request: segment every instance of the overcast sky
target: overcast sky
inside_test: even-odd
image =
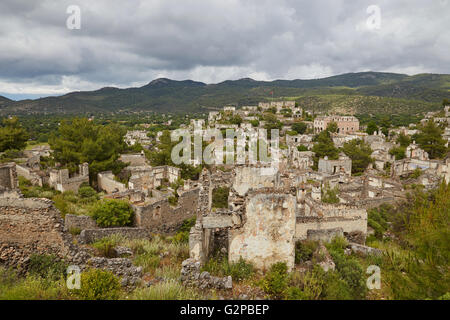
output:
[[[143,85],[158,77],[165,77],[178,80],[189,79],[211,83],[248,77],[258,80],[319,78],[343,73],[365,71],[386,71],[410,74],[425,73],[450,73],[450,0],[316,0],[312,1],[290,0],[204,0],[129,0],[125,1],[113,0],[0,0],[0,94],[14,99],[60,94],[77,90],[93,90],[106,86],[126,87]],[[68,29],[67,24],[69,5],[77,5],[81,11],[80,29]],[[378,6],[381,20],[377,19],[377,9],[367,10],[370,5]]]

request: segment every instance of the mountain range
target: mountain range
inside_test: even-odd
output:
[[[214,85],[190,80],[179,81],[162,78],[156,79],[141,87],[127,88],[104,87],[98,90],[72,92],[61,96],[15,101],[0,96],[0,114],[24,114],[58,113],[73,114],[102,113],[132,111],[148,111],[181,113],[204,112],[208,110],[218,109],[225,105],[231,104],[239,106],[256,104],[260,101],[272,100],[272,91],[274,100],[284,99],[295,100],[306,107],[321,110],[333,110],[346,113],[415,113],[439,109],[442,99],[450,97],[450,74],[420,74],[412,76],[402,74],[374,72],[362,72],[358,73],[349,73],[320,79],[302,80],[290,80],[258,81],[248,78],[237,80],[228,80]]]

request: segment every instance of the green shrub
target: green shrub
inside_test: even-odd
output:
[[[170,196],[168,199],[169,204],[173,206],[176,206],[178,202],[178,198],[174,196]]]
[[[229,188],[227,187],[218,187],[213,190],[212,195],[212,207],[215,208],[228,208],[228,204]]]
[[[24,278],[18,276],[10,270],[2,270],[0,267],[0,300],[53,300],[70,299],[70,295],[64,279],[61,279],[57,281],[46,279],[33,275],[29,275]],[[14,282],[10,282],[10,280],[14,280]]]
[[[295,263],[302,263],[311,260],[313,253],[317,248],[318,246],[318,242],[314,241],[297,241],[295,245]]]
[[[69,232],[73,235],[78,235],[80,234],[82,230],[80,228],[76,227],[71,227],[69,230]]]
[[[326,203],[335,204],[340,202],[338,195],[339,194],[339,190],[336,188],[331,189],[329,188],[324,189],[326,190],[322,190],[322,202]]]
[[[97,223],[100,227],[110,227],[131,226],[133,222],[134,214],[133,210],[127,201],[121,200],[105,199],[98,202],[94,207],[92,213],[92,217]]]
[[[75,290],[75,294],[81,299],[86,300],[114,300],[119,298],[121,286],[119,280],[112,272],[103,270],[95,269],[89,269],[91,270],[81,273],[81,289]]]
[[[238,261],[236,263],[232,263],[230,266],[230,276],[231,274],[233,280],[236,281],[241,281],[247,279],[249,279],[253,274],[255,269],[254,268],[253,264],[250,263],[245,261],[241,256]]]
[[[216,257],[208,260],[203,267],[201,271],[208,271],[210,274],[223,277],[224,276],[231,276],[234,281],[240,281],[248,279],[253,275],[255,270],[254,266],[250,263],[245,261],[241,256],[238,261],[230,264],[226,257],[218,258],[220,257]]]
[[[78,193],[79,197],[83,198],[87,198],[96,197],[97,195],[97,193],[92,187],[88,186],[84,186],[79,188]]]
[[[304,145],[299,145],[298,147],[297,145],[297,150],[300,152],[308,151],[309,150],[308,147],[307,147]]]
[[[292,286],[288,288],[286,294],[286,299],[289,300],[309,300],[307,295],[299,288],[297,287]]]
[[[149,272],[159,267],[161,258],[160,260],[160,256],[153,253],[145,252],[145,253],[137,255],[134,259],[134,263],[137,265],[142,267],[144,272]]]
[[[27,268],[29,274],[52,280],[57,280],[66,275],[66,271],[67,265],[65,262],[60,260],[57,256],[53,255],[36,254],[32,254],[29,259],[28,270]]]
[[[353,299],[364,299],[367,292],[366,281],[366,276],[362,267],[357,260],[351,257],[338,253],[335,251],[330,251],[330,253],[336,266],[336,270],[342,280],[346,283],[348,287],[351,291],[351,295]],[[344,286],[339,285],[340,289]]]
[[[170,281],[161,282],[154,285],[148,288],[140,288],[135,290],[132,294],[131,299],[136,300],[191,300],[203,298],[192,288],[187,288],[177,281],[173,280],[168,280]]]
[[[63,199],[66,201],[74,203],[77,203],[79,199],[77,195],[72,191],[66,191],[62,193]]]
[[[285,294],[287,290],[288,286],[289,279],[289,275],[287,271],[287,266],[285,262],[279,262],[272,265],[269,271],[265,276],[262,281],[261,288],[273,298],[282,298]]]
[[[340,278],[339,274],[334,271],[329,271],[324,274],[324,281],[322,294],[322,298],[329,300],[349,300],[353,299],[351,290],[347,282]]]
[[[188,243],[189,241],[189,237],[190,229],[195,225],[196,219],[195,217],[192,218],[184,220],[181,226],[178,230],[174,237],[172,238],[172,242],[177,243]]]
[[[105,237],[98,240],[93,243],[92,244],[93,247],[98,250],[99,254],[102,256],[111,258],[115,257],[115,253],[114,248],[117,244],[117,242],[115,238],[111,237]]]

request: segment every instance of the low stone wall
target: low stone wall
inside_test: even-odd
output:
[[[129,239],[145,239],[150,237],[150,234],[148,230],[143,228],[123,227],[119,228],[112,228],[90,229],[86,229],[81,232],[79,238],[80,243],[87,244],[94,242],[99,239],[113,235],[119,235]]]
[[[356,243],[350,243],[349,245],[352,251],[356,253],[360,253],[366,256],[369,255],[373,255],[380,256],[384,253],[383,252],[382,250],[370,247]]]
[[[313,230],[308,230],[307,233],[307,240],[318,241],[330,242],[336,237],[343,237],[343,229],[341,228],[332,228],[334,229]]]
[[[130,259],[124,258],[113,258],[109,259],[104,257],[94,257],[89,259],[87,263],[88,266],[93,268],[107,270],[112,272],[117,276],[121,277],[121,283],[122,287],[126,287],[133,288],[141,282],[140,278],[142,274],[142,267],[137,267],[133,265]]]
[[[340,228],[344,233],[360,232],[365,235],[367,232],[367,218],[363,219],[335,219],[331,220],[315,219],[309,219],[312,221],[306,221],[298,217],[297,220],[295,230],[295,240],[306,240],[308,237],[308,232],[311,230],[317,230],[321,231],[326,230]]]
[[[159,201],[150,204],[134,205],[133,206],[135,213],[135,220],[136,226],[150,230],[153,232],[158,232],[170,234],[177,230],[178,227],[182,224],[184,220],[194,217],[196,213],[199,194],[199,189],[194,189],[182,193],[179,197],[177,206],[174,207],[170,205],[167,199],[163,199]]]
[[[112,172],[111,171],[108,171],[104,172],[98,173],[97,178],[98,184],[98,188],[104,191],[109,194],[111,193],[118,192],[123,192],[127,190],[127,189],[126,185],[115,180],[114,181],[114,176]]]
[[[189,286],[195,286],[201,289],[211,288],[218,289],[232,289],[232,278],[231,276],[220,278],[222,277],[218,277],[212,276],[207,272],[200,272],[201,265],[200,261],[192,259],[187,259],[182,262],[181,277],[181,281],[185,284]]]
[[[90,229],[97,229],[98,227],[96,223],[90,216],[66,214],[65,219],[65,228],[63,228],[67,231],[69,231],[72,229],[77,229],[81,230]]]
[[[387,196],[389,197],[375,198],[371,199],[369,198],[357,201],[356,204],[358,207],[362,207],[368,209],[375,208],[383,204],[389,203],[387,204],[393,203],[397,200],[395,197]]]

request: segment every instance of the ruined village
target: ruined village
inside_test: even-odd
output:
[[[61,194],[80,194],[80,190],[92,184],[89,163],[79,163],[75,171],[57,165],[43,167],[42,160],[52,156],[53,150],[47,145],[39,145],[24,151],[22,160],[0,164],[0,264],[25,273],[36,255],[51,255],[82,272],[91,269],[108,270],[119,279],[125,293],[154,287],[169,282],[197,291],[210,292],[206,298],[237,299],[274,298],[280,292],[271,292],[267,287],[245,284],[238,278],[206,268],[219,259],[228,265],[249,266],[261,281],[274,265],[284,265],[287,273],[306,274],[317,265],[325,274],[335,272],[337,262],[326,248],[339,239],[344,242],[344,255],[370,259],[383,256],[383,249],[370,246],[365,241],[377,232],[370,224],[369,211],[380,206],[395,206],[409,200],[407,194],[417,185],[425,191],[437,189],[441,184],[450,182],[450,155],[433,159],[412,137],[419,132],[418,125],[390,128],[387,133],[378,128],[370,133],[355,116],[320,113],[305,109],[294,101],[269,101],[253,106],[226,106],[221,110],[212,111],[203,119],[192,119],[189,124],[180,126],[194,135],[204,135],[208,128],[238,130],[244,134],[252,129],[267,128],[267,120],[280,123],[279,160],[275,169],[271,163],[250,162],[202,166],[196,179],[181,179],[182,167],[174,165],[152,166],[145,151],[121,154],[118,160],[127,165],[119,172],[101,171],[96,174],[95,191],[102,200],[125,201],[132,210],[132,220],[125,226],[104,226],[90,214],[63,214],[48,197],[25,197],[19,185],[19,180],[31,188],[45,187]],[[185,227],[185,244],[178,255],[170,250],[157,249],[155,255],[148,254],[135,259],[140,250],[147,250],[138,243],[174,238]],[[145,129],[127,131],[123,139],[128,146],[141,145],[145,150],[157,151],[162,133],[150,137]],[[354,140],[368,147],[371,153],[369,163],[357,173],[352,158],[341,149]],[[426,114],[421,123],[424,127],[429,122],[441,126],[446,149],[450,140],[450,105],[442,110]],[[330,137],[337,152],[334,156],[317,157],[314,147],[321,133]],[[171,267],[172,277],[157,274],[147,264],[157,259],[157,265]],[[399,147],[398,136],[409,138],[403,157],[396,157],[392,150]],[[306,258],[298,258],[301,243],[315,243],[314,248]],[[200,167],[202,163],[192,157],[190,167]],[[114,239],[106,251],[101,245],[109,240]],[[235,117],[242,119],[238,125],[229,122]],[[222,197],[222,205],[216,206],[218,194]],[[304,127],[296,131],[295,125],[301,122]],[[270,120],[260,117],[269,112]]]

